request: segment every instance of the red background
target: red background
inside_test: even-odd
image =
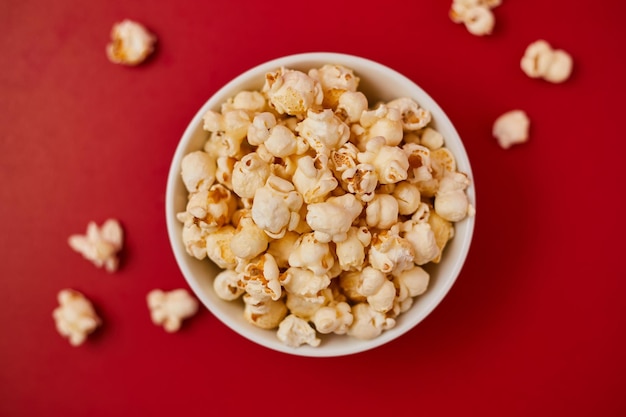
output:
[[[503,416],[617,416],[626,414],[626,368],[624,242],[624,150],[625,2],[613,0],[577,4],[566,0],[506,0],[495,10],[496,28],[491,37],[477,38],[448,18],[449,1],[387,0],[378,4],[355,1],[282,2],[208,1],[156,1],[0,0],[0,416],[221,415],[255,414],[356,415],[378,410],[384,415]],[[164,201],[166,176],[175,147],[189,120],[212,93],[239,73],[262,62],[285,55],[313,51],[345,52],[376,60],[409,76],[439,101],[460,132],[472,162],[477,194],[477,220],[472,249],[459,279],[443,303],[415,329],[388,345],[360,354],[338,358],[303,358],[261,348],[231,331],[204,309],[176,334],[168,334],[151,323],[144,298],[150,289],[187,287],[170,250],[165,224]],[[101,222],[110,217],[120,219],[127,235],[120,271],[112,275],[92,266],[66,244],[68,235],[83,232],[89,220]],[[59,289],[70,287],[81,291],[93,301],[105,324],[83,345],[75,349],[56,332],[51,315]],[[104,52],[112,24],[127,17],[141,21],[159,37],[158,50],[146,64],[133,69],[109,63]],[[565,84],[555,85],[526,77],[518,67],[526,45],[540,37],[572,53],[576,70]],[[525,109],[532,121],[530,142],[507,150],[500,149],[490,132],[495,117],[513,108]]]

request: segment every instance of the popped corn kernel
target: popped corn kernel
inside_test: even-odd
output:
[[[497,118],[493,125],[492,134],[497,139],[498,143],[502,148],[507,149],[516,144],[525,143],[528,139],[528,133],[530,125],[530,120],[523,110],[512,110],[503,114]]]
[[[101,324],[101,320],[96,313],[92,303],[80,292],[70,289],[64,289],[59,292],[57,296],[59,306],[53,310],[52,316],[54,318],[56,329],[62,336],[67,337],[72,346],[79,346],[86,340],[87,336],[95,330]]]
[[[162,325],[165,330],[170,333],[178,331],[182,324],[183,320],[191,317],[197,313],[199,305],[197,300],[184,289],[178,289],[170,291],[164,291],[156,289],[149,292],[147,296],[147,302],[150,312],[151,319],[155,325]]]
[[[308,322],[292,314],[290,314],[281,321],[277,333],[277,337],[285,344],[292,347],[298,347],[304,344],[308,344],[314,347],[319,346],[321,339],[317,338],[315,330],[310,326]]]
[[[107,219],[99,229],[96,223],[92,221],[88,223],[87,230],[85,235],[71,235],[68,239],[68,243],[71,248],[82,255],[86,259],[90,261],[98,268],[103,267],[109,272],[114,272],[118,269],[119,263],[117,256],[123,245],[123,231],[118,221],[114,219]]]
[[[573,60],[570,54],[563,50],[559,49],[553,49],[551,45],[545,40],[538,40],[528,45],[521,60],[520,64],[521,68],[525,74],[532,78],[540,78],[553,83],[560,83],[566,81],[569,77],[573,69]]]
[[[132,66],[138,65],[147,59],[149,55],[153,52],[156,39],[154,35],[147,30],[145,26],[135,21],[128,19],[114,24],[111,31],[111,41],[106,47],[106,53],[109,60],[114,63]]]

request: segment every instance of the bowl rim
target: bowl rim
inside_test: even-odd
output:
[[[472,180],[466,191],[473,207],[477,207],[473,173],[466,149],[454,125],[438,103],[414,81],[391,67],[361,56],[334,52],[307,52],[283,56],[256,65],[233,78],[212,94],[199,109],[190,121],[179,140],[172,158],[167,178],[165,198],[165,212],[168,237],[177,265],[190,288],[208,310],[224,324],[237,334],[261,346],[277,351],[298,356],[319,357],[331,357],[351,355],[377,348],[398,338],[414,328],[428,316],[443,301],[460,274],[470,249],[475,225],[475,214],[461,221],[466,223],[467,232],[462,235],[461,251],[455,259],[451,272],[438,292],[439,296],[435,298],[421,309],[420,313],[402,326],[384,331],[374,339],[359,341],[356,347],[351,344],[330,349],[323,346],[313,347],[306,345],[295,348],[283,344],[278,338],[272,343],[248,329],[241,328],[238,322],[214,307],[210,301],[203,296],[203,291],[186,263],[198,260],[187,254],[181,242],[176,242],[180,237],[180,224],[176,218],[175,205],[175,190],[183,184],[180,175],[180,163],[185,154],[189,153],[188,146],[207,110],[214,108],[228,98],[225,94],[244,82],[248,82],[265,73],[281,67],[294,67],[308,61],[323,63],[334,63],[347,66],[368,67],[373,70],[386,73],[411,86],[421,96],[419,102],[421,106],[428,109],[433,115],[437,114],[437,123],[447,125],[461,154],[454,154],[456,160],[464,160],[463,172]],[[446,141],[451,139],[446,135]]]

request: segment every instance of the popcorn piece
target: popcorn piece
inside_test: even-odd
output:
[[[231,269],[235,268],[237,264],[236,255],[231,249],[231,242],[236,235],[236,231],[234,227],[228,224],[208,234],[204,238],[206,245],[206,254],[211,261],[215,263],[219,267],[225,269]]]
[[[324,154],[318,154],[315,158],[306,155],[298,159],[297,168],[294,173],[292,181],[296,189],[303,197],[304,202],[308,204],[321,202],[333,190],[338,186],[338,181],[334,176],[328,165],[328,157]]]
[[[252,121],[248,128],[247,137],[248,142],[252,145],[257,146],[265,142],[269,138],[271,131],[277,124],[275,116],[269,112],[264,112],[256,115]]]
[[[369,227],[381,229],[390,229],[398,220],[398,210],[399,212],[398,201],[391,195],[378,193],[371,202],[368,203],[366,210],[366,222]]]
[[[409,163],[408,176],[408,181],[411,183],[417,183],[430,181],[433,178],[432,173],[433,169],[431,159],[431,152],[427,147],[413,143],[408,143],[403,146],[402,149],[407,155]]]
[[[414,256],[413,262],[417,265],[423,265],[437,258],[440,254],[440,250],[434,233],[431,228],[430,224],[426,221],[418,221],[411,219],[402,224],[402,235],[410,244],[413,250]]]
[[[369,259],[371,266],[385,273],[396,273],[412,267],[415,255],[414,250],[410,242],[399,235],[400,229],[398,223],[388,230],[384,230],[380,233],[374,234],[369,252]]]
[[[270,165],[261,159],[257,153],[253,152],[243,157],[240,161],[236,162],[232,174],[232,189],[240,198],[253,198],[255,194],[256,190],[264,186],[271,172]]]
[[[454,173],[447,173],[441,181],[434,202],[435,211],[444,219],[449,221],[456,222],[463,220],[471,211],[471,209],[467,195],[465,191],[469,184],[469,180],[465,174],[456,172]]]
[[[396,289],[393,282],[385,279],[383,283],[377,292],[371,295],[367,296],[367,301],[371,308],[376,311],[381,313],[385,313],[391,310],[394,304],[394,300],[396,295]]]
[[[216,160],[209,154],[203,151],[194,151],[184,156],[181,162],[181,174],[182,180],[189,193],[207,190],[212,186],[215,181],[216,171]]]
[[[321,343],[320,339],[316,337],[316,332],[306,321],[290,313],[280,324],[277,333],[277,337],[285,344],[292,347],[298,347],[304,344],[309,344],[310,346],[317,347]]]
[[[285,303],[290,313],[307,321],[309,321],[320,308],[328,304],[329,300],[323,294],[315,297],[303,296],[293,293],[287,292]]]
[[[568,79],[571,74],[573,67],[573,61],[571,56],[566,52],[560,49],[554,50],[546,40],[539,40],[528,45],[521,60],[521,68],[525,74],[532,78],[541,78],[553,83],[561,83]]]
[[[334,264],[334,258],[328,243],[319,241],[314,235],[314,233],[307,233],[300,236],[295,243],[288,260],[290,266],[303,268],[311,271],[317,275],[322,275],[328,273]]]
[[[234,158],[225,156],[221,156],[217,158],[217,168],[215,173],[215,177],[218,182],[223,185],[227,188],[232,190],[232,174],[234,170],[235,163],[239,161]]]
[[[109,60],[113,63],[134,66],[143,62],[153,51],[156,37],[152,34],[140,23],[127,19],[114,24],[111,31],[111,41],[106,47],[106,53]]]
[[[359,122],[360,119],[363,112],[367,110],[368,106],[368,101],[365,95],[361,92],[346,91],[339,97],[335,113],[340,119],[349,124]]]
[[[164,291],[156,289],[149,292],[147,296],[147,303],[150,310],[151,318],[155,325],[162,325],[166,331],[171,333],[179,330],[183,320],[191,317],[197,313],[198,309],[198,301],[184,289],[178,289],[170,291]]]
[[[394,319],[386,317],[384,313],[378,312],[372,308],[368,303],[360,303],[352,306],[353,322],[347,332],[348,335],[365,340],[373,339],[381,334],[383,330],[387,330],[394,327],[396,323]]]
[[[71,248],[82,255],[86,259],[90,261],[98,268],[103,267],[109,272],[114,272],[118,269],[119,261],[116,254],[122,249],[123,243],[123,231],[117,220],[111,219],[107,219],[99,229],[94,221],[87,224],[87,230],[85,235],[71,235],[68,240],[68,243]]]
[[[274,156],[278,158],[284,158],[294,154],[303,154],[308,149],[309,145],[300,137],[296,137],[292,131],[288,127],[281,125],[277,125],[271,129],[269,136],[264,143],[266,149]]]
[[[274,175],[270,175],[265,185],[255,191],[252,209],[252,217],[255,223],[267,233],[271,238],[278,239],[283,237],[287,230],[293,230],[298,225],[300,218],[299,211],[303,203],[302,197],[294,188],[293,184]]]
[[[315,312],[311,318],[317,332],[324,334],[334,333],[337,334],[343,334],[347,333],[348,329],[353,323],[353,316],[351,310],[351,306],[345,302],[339,302],[332,305],[321,307]]]
[[[444,140],[442,135],[436,130],[430,127],[426,127],[422,132],[420,139],[420,143],[431,150],[435,150],[441,148],[444,144]]]
[[[370,139],[366,144],[365,151],[358,154],[357,158],[360,163],[367,163],[374,166],[378,175],[378,182],[381,184],[392,184],[407,179],[407,171],[409,167],[409,163],[408,156],[401,149],[396,146],[387,146],[384,137],[379,136]]]
[[[319,153],[326,153],[330,150],[334,150],[338,149],[347,142],[350,136],[350,128],[329,109],[324,109],[320,111],[309,110],[305,119],[297,125],[296,132],[307,141],[310,146]]]
[[[245,292],[244,289],[239,287],[239,274],[232,269],[226,269],[217,274],[213,282],[213,287],[218,297],[224,300],[231,301],[237,299]]]
[[[431,115],[429,111],[420,107],[416,101],[407,97],[403,97],[391,101],[387,103],[387,107],[395,109],[400,112],[401,116],[402,127],[404,131],[415,131],[424,128],[431,120]]]
[[[343,188],[347,191],[355,195],[361,202],[369,202],[373,200],[375,196],[375,191],[378,184],[378,176],[376,172],[376,168],[370,164],[359,164],[354,167],[346,169],[341,175],[341,183]]]
[[[305,117],[309,109],[315,109],[320,108],[324,97],[322,88],[319,82],[300,71],[282,68],[274,72],[267,73],[264,86],[262,91],[267,95],[269,105],[273,108],[280,114],[285,114],[296,116],[301,119]]]
[[[398,211],[399,215],[412,215],[417,209],[421,201],[421,196],[418,187],[407,182],[402,182],[397,184],[392,194],[397,201]]]
[[[300,234],[289,230],[281,239],[272,240],[267,249],[267,253],[271,254],[275,259],[279,268],[284,270],[288,268],[289,264],[288,260],[291,253],[292,253]]]
[[[283,278],[284,288],[290,293],[298,295],[307,298],[314,298],[323,290],[329,286],[330,282],[329,276],[323,273],[321,274],[315,273],[310,270],[297,267],[291,267],[284,273],[285,277]]]
[[[228,223],[237,206],[237,202],[230,190],[220,184],[214,184],[210,189],[201,191],[191,194],[186,209],[187,213],[193,216],[196,221],[202,222],[203,227],[211,231],[216,230]]]
[[[71,289],[64,289],[59,292],[57,298],[60,306],[54,309],[52,315],[55,321],[57,331],[63,336],[68,338],[71,346],[79,346],[86,340],[87,336],[95,330],[101,323],[100,317],[98,317],[92,304],[82,293]]]
[[[352,193],[334,197],[330,197],[324,202],[307,205],[306,221],[314,232],[315,238],[321,242],[341,242],[347,238],[347,233],[352,224],[362,211],[361,204]]]
[[[493,135],[497,140],[499,144],[502,148],[507,149],[513,145],[523,143],[527,141],[530,122],[529,118],[523,110],[513,110],[503,114],[496,119],[493,126]]]
[[[418,296],[424,293],[428,289],[430,275],[420,266],[415,266],[396,275],[394,275],[394,282],[398,290],[398,298],[402,300],[409,298]]]
[[[360,79],[355,75],[353,70],[344,66],[327,64],[319,68],[311,69],[308,73],[309,76],[316,80],[321,84],[324,94],[323,107],[335,109],[340,98],[346,91],[356,92]]]
[[[266,110],[267,104],[264,96],[259,91],[247,91],[245,90],[238,93],[232,98],[228,99],[221,107],[221,112],[225,113],[232,110],[245,110],[251,118],[258,113],[260,113]]]
[[[281,297],[282,291],[282,284],[279,276],[280,272],[277,264],[272,255],[265,253],[245,264],[239,266],[240,271],[239,280],[240,287],[244,288],[247,293],[258,299],[269,298],[275,301]]]
[[[449,13],[451,20],[457,23],[464,23],[469,32],[477,36],[487,35],[491,34],[495,25],[495,18],[491,9],[501,4],[501,0],[454,0]]]
[[[263,229],[259,228],[252,219],[250,210],[244,210],[244,213],[240,219],[236,229],[232,235],[229,243],[229,247],[233,255],[244,260],[249,260],[263,253],[268,247],[270,239]]]
[[[282,300],[262,299],[257,299],[247,294],[244,297],[245,308],[244,309],[244,318],[250,323],[258,327],[265,329],[272,329],[277,328],[282,321],[286,316],[288,312],[286,305]]]
[[[431,262],[435,263],[439,263],[445,247],[447,243],[454,235],[454,228],[452,223],[444,219],[440,216],[434,211],[431,211],[428,217],[428,222],[434,234],[436,243],[439,249],[439,253]]]
[[[399,107],[402,102],[401,100],[390,105],[386,104],[380,104],[376,109],[363,112],[360,119],[360,125],[366,130],[361,140],[366,142],[372,138],[380,136],[384,137],[386,146],[395,146],[399,144],[403,137],[403,116]]]
[[[348,230],[347,237],[344,241],[336,243],[336,253],[339,264],[342,270],[360,270],[364,264],[366,253],[365,248],[369,246],[372,237],[370,231],[365,227],[352,227]]]

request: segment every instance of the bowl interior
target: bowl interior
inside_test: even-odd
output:
[[[187,203],[187,192],[180,177],[182,157],[188,153],[202,148],[208,136],[202,128],[202,117],[208,109],[219,110],[221,103],[241,90],[260,90],[263,85],[265,73],[283,66],[304,71],[327,64],[339,64],[352,68],[360,78],[359,90],[365,93],[371,105],[377,101],[385,101],[404,96],[411,97],[433,114],[431,125],[445,137],[445,145],[456,157],[458,170],[467,174],[472,182],[467,191],[471,204],[475,205],[475,194],[471,166],[462,142],[453,125],[440,107],[428,94],[412,81],[394,70],[373,61],[350,55],[331,53],[308,53],[284,57],[264,63],[242,74],[217,91],[199,110],[186,129],[175,152],[168,177],[166,196],[166,220],[170,242],[177,262],[187,282],[198,298],[216,317],[233,330],[250,340],[271,349],[291,354],[306,356],[340,356],[364,351],[379,346],[404,334],[425,318],[442,300],[460,273],[470,247],[474,226],[474,216],[455,224],[455,237],[447,244],[440,264],[425,267],[432,277],[426,293],[416,298],[412,308],[398,317],[396,326],[374,339],[364,341],[347,336],[329,335],[320,335],[322,342],[319,347],[314,348],[307,345],[295,348],[284,345],[276,336],[276,331],[259,329],[244,320],[242,302],[224,301],[215,295],[212,286],[213,277],[219,272],[219,268],[207,260],[199,261],[187,254],[181,239],[182,225],[176,218],[176,213],[184,211]]]

